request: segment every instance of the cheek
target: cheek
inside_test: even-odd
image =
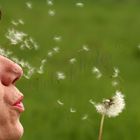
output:
[[[9,113],[8,109],[3,101],[4,100],[0,100],[0,123],[1,125],[5,125],[6,124],[8,119],[9,119]]]

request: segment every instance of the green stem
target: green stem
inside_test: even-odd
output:
[[[101,121],[100,124],[99,135],[98,140],[102,140],[103,127],[105,115],[102,115]]]

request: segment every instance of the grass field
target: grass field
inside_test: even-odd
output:
[[[25,97],[24,102],[26,110],[22,115],[21,120],[25,130],[22,140],[97,140],[100,120],[100,116],[96,111],[93,105],[89,103],[90,98],[98,102],[113,95],[117,89],[122,91],[125,95],[126,103],[126,107],[123,113],[119,116],[115,118],[106,118],[105,121],[103,136],[103,140],[139,140],[140,113],[138,109],[140,105],[140,85],[140,50],[138,47],[140,43],[140,5],[139,1],[121,0],[104,0],[97,1],[93,0],[83,0],[84,7],[79,7],[74,4],[80,1],[74,0],[65,1],[63,0],[54,1],[54,6],[49,6],[45,0],[34,0],[30,1],[32,5],[31,9],[27,7],[26,0],[13,0],[11,1],[1,0],[0,5],[3,15],[0,24],[0,47],[12,51],[15,56],[28,62],[37,69],[39,67],[42,59],[46,59],[47,61],[45,65],[43,74],[34,73],[30,79],[22,78],[17,84],[18,88],[24,93]],[[19,44],[15,45],[11,45],[9,41],[5,36],[9,28],[13,28],[26,33],[34,39],[39,46],[39,50],[31,49],[27,49],[21,50]],[[113,70],[114,66],[120,69],[120,76],[116,79],[119,83],[119,85],[115,87],[111,86]],[[99,80],[92,72],[93,65],[99,68],[103,75]],[[63,80],[58,80],[55,73],[59,71],[65,72],[66,78]],[[12,19],[16,21],[21,18],[26,24],[16,26],[11,23]],[[61,49],[58,53],[54,53],[53,48],[57,46]],[[71,58],[76,58],[77,61],[73,64],[68,63]],[[54,16],[48,14],[48,10],[56,10],[53,12],[56,12]],[[87,45],[89,51],[83,50],[82,45]],[[88,119],[82,120],[82,119],[84,115],[88,115]],[[60,40],[54,39],[55,36],[62,37]],[[48,52],[53,52],[52,56],[48,56]],[[58,100],[65,104],[63,105],[58,104]],[[72,113],[70,109],[77,111]]]

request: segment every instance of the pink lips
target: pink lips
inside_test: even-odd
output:
[[[23,98],[23,96],[22,96],[12,105],[17,111],[21,112],[20,113],[24,111],[24,106],[22,102]]]

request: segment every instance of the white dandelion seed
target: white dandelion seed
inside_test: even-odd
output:
[[[119,81],[114,80],[112,82],[112,86],[115,87],[120,84],[117,82]]]
[[[55,16],[56,13],[54,9],[50,9],[49,8],[48,13],[50,16]]]
[[[85,51],[89,51],[90,50],[87,45],[83,45],[83,50]]]
[[[24,44],[26,48],[31,49],[32,48],[30,44],[28,39],[26,39],[25,41],[24,39]]]
[[[20,20],[19,18],[18,23],[24,25],[25,24],[23,20],[21,18]]]
[[[57,103],[62,106],[65,104],[61,101],[59,100],[58,100],[57,99]]]
[[[95,74],[97,79],[101,78],[102,77],[102,73],[100,71],[97,67],[93,67],[92,69],[92,73],[94,73]]]
[[[5,50],[3,47],[2,49],[0,45],[0,55],[7,57],[9,57],[12,53],[13,55],[13,52],[8,50]]]
[[[118,68],[114,67],[114,72],[112,76],[113,77],[115,78],[118,77],[118,76],[120,72]]]
[[[77,61],[76,58],[72,58],[68,61],[72,64],[73,64]]]
[[[90,98],[89,103],[92,103],[90,104],[95,105],[95,102],[91,99]]]
[[[62,72],[57,72],[56,75],[58,80],[64,80],[66,77],[64,73]]]
[[[53,41],[60,42],[62,40],[62,36],[61,36],[56,35],[56,37],[55,35],[53,39],[55,40]]]
[[[11,44],[15,45],[22,42],[25,37],[28,35],[23,32],[13,29],[8,29],[8,32],[6,34],[6,38],[9,39],[10,43],[11,41]]]
[[[50,6],[53,6],[53,1],[51,0],[47,0],[47,4]]]
[[[31,36],[30,38],[29,36],[29,40],[35,50],[38,50],[39,46],[38,45]]]
[[[13,20],[12,19],[11,23],[16,26],[19,24],[19,23]]]
[[[76,109],[72,108],[70,108],[70,112],[72,113],[76,113]]]
[[[84,3],[80,2],[77,2],[76,5],[78,7],[82,7],[80,8],[84,7]]]
[[[82,118],[80,119],[83,120],[87,120],[88,118],[88,114],[84,114]]]
[[[26,75],[25,72],[23,76],[27,79],[30,79],[33,74],[34,74],[35,70],[34,66],[33,68],[32,66],[30,69],[29,68]]]
[[[103,114],[101,115],[105,115],[109,117],[115,117],[119,115],[121,113],[125,106],[124,96],[120,91],[116,91],[115,95],[110,99],[105,99],[101,102],[103,103],[98,103],[94,105],[98,113]]]
[[[22,19],[18,19],[18,21],[12,20],[11,23],[16,26],[19,26],[17,25],[22,24],[23,26],[24,22]]]
[[[32,3],[30,2],[26,2],[26,4],[27,8],[32,9]]]
[[[139,45],[137,47],[140,51],[140,45]]]
[[[53,52],[51,51],[49,51],[48,54],[49,57],[52,57],[53,56]]]
[[[59,47],[55,47],[53,48],[54,52],[58,53],[60,49]]]
[[[37,70],[37,71],[39,74],[43,74],[44,72],[44,66],[46,62],[46,59],[42,59],[41,61],[41,65],[40,66]]]

